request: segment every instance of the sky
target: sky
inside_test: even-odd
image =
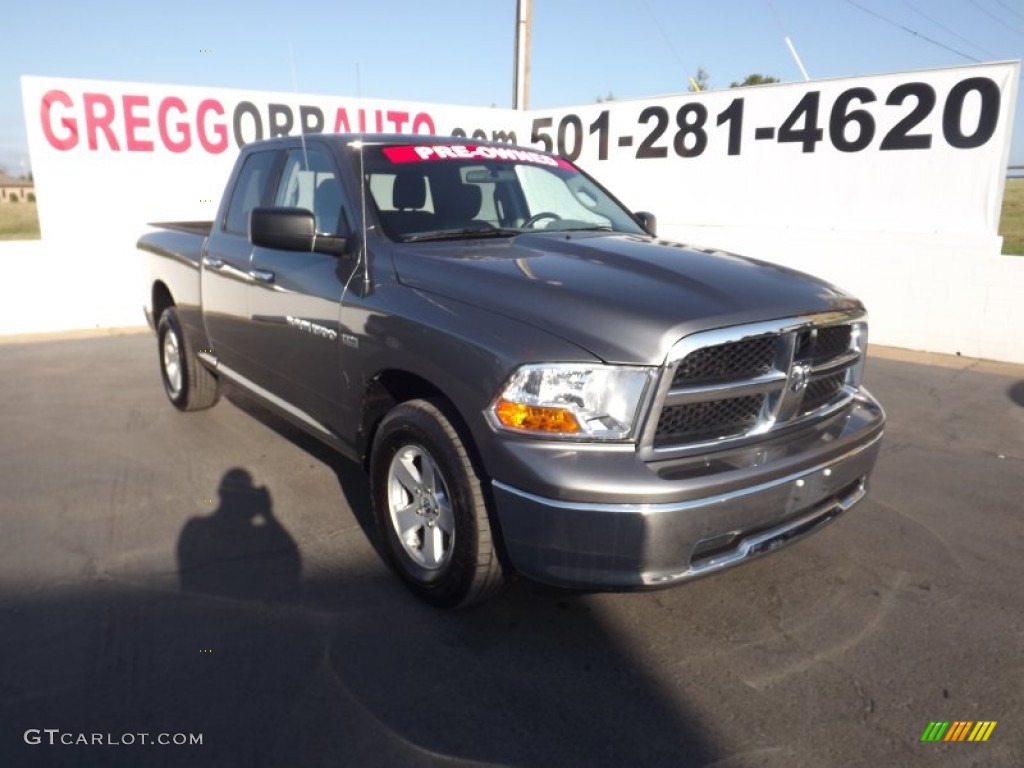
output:
[[[0,26],[0,167],[15,176],[30,170],[20,84],[22,74],[280,91],[481,106],[512,107],[516,0],[373,0],[361,2],[315,0],[223,2],[120,0],[40,0],[7,5]],[[599,98],[627,99],[683,92],[700,66],[708,72],[710,89],[724,88],[754,72],[794,82],[803,76],[785,41],[788,35],[812,80],[1017,59],[1024,57],[1024,0],[564,0],[534,0],[529,107],[546,108],[592,103]],[[1024,112],[1019,82],[1010,163],[1024,166]]]

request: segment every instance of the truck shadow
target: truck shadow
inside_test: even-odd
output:
[[[176,620],[178,636],[207,632],[242,656],[207,672],[218,693],[197,705],[227,740],[258,743],[256,765],[358,765],[705,765],[715,753],[698,720],[634,656],[629,639],[603,622],[599,611],[587,597],[518,582],[501,597],[477,608],[455,613],[435,610],[411,596],[397,578],[380,567],[369,576],[344,563],[298,579],[298,550],[291,556],[292,537],[282,527],[265,540],[245,529],[258,514],[270,518],[270,490],[254,488],[247,472],[233,468],[221,481],[222,507],[202,524],[191,519],[182,531],[178,549],[184,595],[169,599],[185,612],[189,593],[202,601],[195,617]],[[233,404],[334,471],[345,503],[376,547],[368,486],[360,468],[246,397],[231,395]],[[210,558],[226,554],[237,559],[239,571],[212,568]],[[228,719],[216,709],[240,690],[248,693],[235,702],[235,716]],[[231,598],[220,602],[224,627],[210,614],[209,596]],[[180,684],[171,698],[185,697],[189,686]],[[222,515],[234,524],[213,524]]]
[[[169,432],[124,430],[105,418],[79,441],[44,442],[49,464],[90,479],[119,471],[139,477],[139,491],[128,498],[124,482],[69,486],[65,496],[40,483],[38,492],[55,500],[38,507],[11,505],[7,544],[37,553],[31,568],[8,573],[0,585],[0,766],[270,766],[441,766],[478,765],[703,766],[730,751],[712,741],[710,722],[688,706],[686,688],[703,684],[658,676],[665,663],[650,645],[650,626],[608,611],[609,600],[551,594],[522,584],[475,610],[453,613],[435,610],[415,599],[364,547],[339,548],[362,555],[325,557],[331,546],[304,549],[309,530],[281,522],[300,518],[302,510],[282,508],[286,496],[279,468],[228,463],[231,437],[200,440],[220,413],[200,420],[164,411]],[[374,542],[368,487],[359,468],[260,408],[238,406],[335,473],[338,481],[337,529],[354,529],[353,517]],[[197,488],[167,457],[186,456],[211,485]],[[88,413],[89,395],[76,387],[57,400],[76,413]],[[266,430],[242,417],[234,439],[267,440]],[[30,514],[43,515],[44,542],[24,533]],[[175,515],[166,540],[152,540],[157,516]],[[39,408],[38,421],[56,434],[60,410]],[[179,746],[152,743],[162,734],[202,740]],[[140,410],[160,401],[144,378]],[[191,490],[207,495],[210,509],[196,515]],[[81,452],[88,440],[116,447],[108,451]],[[71,571],[62,560],[73,555],[84,565]],[[166,472],[146,471],[157,462]]]
[[[338,453],[248,396],[244,391],[232,388],[227,393],[227,399],[236,407],[332,470],[336,477],[347,507],[352,513],[360,527],[379,556],[383,556],[376,532],[376,525],[373,514],[369,484],[362,467]]]
[[[1008,396],[1015,404],[1021,407],[1024,407],[1024,381],[1018,381],[1010,386],[1008,389]]]

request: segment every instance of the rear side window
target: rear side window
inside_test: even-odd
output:
[[[277,151],[254,152],[246,158],[237,178],[224,225],[225,231],[248,236],[248,220],[250,211],[261,204],[264,191],[267,187],[269,177],[272,172]]]

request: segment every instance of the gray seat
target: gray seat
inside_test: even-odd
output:
[[[397,210],[381,212],[382,222],[389,233],[398,236],[431,230],[435,227],[436,217],[432,212],[423,210],[426,203],[426,179],[422,174],[412,170],[403,170],[396,173],[392,191],[392,205]]]

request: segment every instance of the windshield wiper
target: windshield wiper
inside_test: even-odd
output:
[[[549,229],[554,232],[568,232],[591,231],[611,232],[614,231],[612,227],[608,225],[602,225],[595,224],[591,225],[564,227],[553,227]]]
[[[463,239],[470,239],[496,237],[509,237],[522,234],[521,230],[494,227],[490,225],[420,233],[411,235],[404,238],[404,242],[418,242],[434,240]]]

